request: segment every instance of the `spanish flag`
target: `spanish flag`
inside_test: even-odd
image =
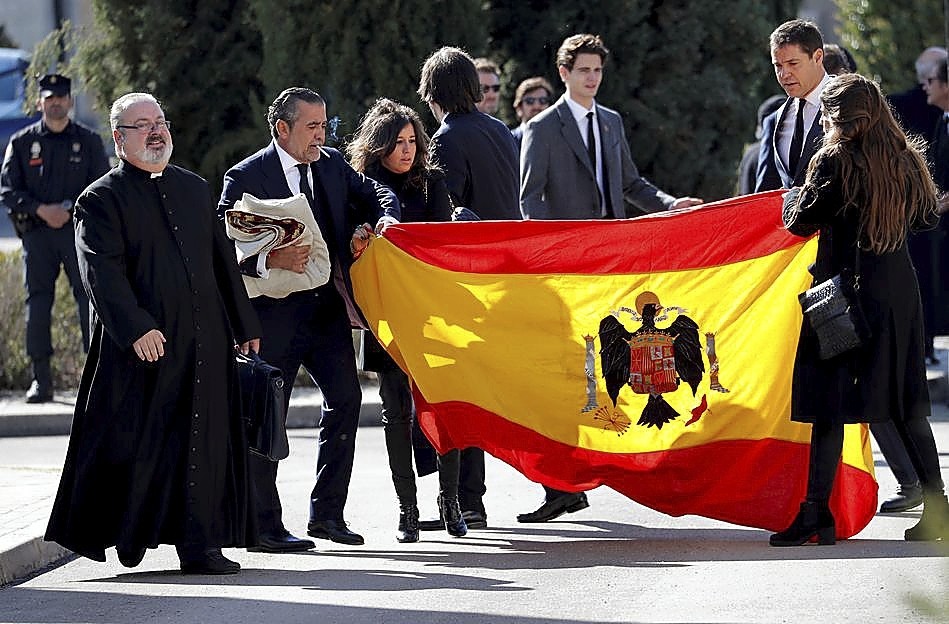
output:
[[[606,485],[640,503],[673,516],[692,514],[777,531],[790,524],[804,498],[811,427],[789,421],[791,376],[802,316],[796,296],[811,285],[807,268],[816,254],[816,239],[796,238],[781,227],[781,192],[771,192],[633,220],[424,223],[394,225],[372,243],[352,269],[357,301],[382,345],[414,381],[417,413],[423,429],[439,451],[476,445],[513,466],[530,479],[561,490],[578,491]],[[868,430],[864,425],[847,425],[843,455],[831,501],[838,538],[850,537],[865,527],[875,513],[877,494]],[[613,326],[630,346],[620,345],[622,377],[608,392],[601,324]],[[642,415],[650,400],[665,401],[668,418],[653,422]],[[680,362],[688,355],[694,360],[688,372]],[[674,336],[690,334],[692,348]]]

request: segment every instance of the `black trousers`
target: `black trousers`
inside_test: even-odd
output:
[[[315,484],[311,493],[310,519],[342,521],[353,466],[355,439],[362,396],[357,374],[350,322],[342,299],[331,283],[316,290],[294,293],[283,299],[259,297],[252,300],[263,328],[261,355],[267,362],[282,369],[288,403],[298,369],[302,365],[323,393]],[[250,466],[261,534],[283,531],[282,510],[276,486],[277,463],[251,455]]]
[[[829,500],[843,446],[844,424],[835,422],[817,422],[812,427],[812,433],[807,491],[807,501],[825,503]],[[940,471],[939,458],[930,424],[927,418],[918,417],[905,421],[892,421],[897,432],[925,491],[931,493],[942,493],[944,486]]]
[[[27,354],[33,362],[49,360],[53,352],[51,337],[51,313],[54,301],[56,281],[61,267],[66,273],[77,307],[82,334],[84,349],[89,349],[89,302],[81,281],[74,238],[74,231],[71,221],[58,230],[41,225],[23,234],[22,239],[25,271],[24,278],[27,293],[26,342]]]
[[[460,506],[463,511],[474,511],[486,516],[482,497],[486,493],[485,476],[485,465],[484,450],[474,447],[462,449],[460,456],[460,473],[458,490]]]
[[[870,430],[883,456],[898,482],[902,486],[915,486],[919,480],[911,459],[906,449],[902,439],[893,422],[874,423],[870,424]]]
[[[413,464],[413,435],[414,409],[409,378],[402,370],[395,368],[379,372],[380,394],[382,401],[382,419],[389,465],[393,483],[400,506],[417,505],[417,489]],[[439,488],[442,496],[452,498],[458,495],[459,464],[460,454],[456,449],[438,457]]]

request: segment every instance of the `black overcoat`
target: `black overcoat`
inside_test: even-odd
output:
[[[905,242],[895,251],[878,255],[869,251],[860,251],[860,281],[859,298],[871,335],[865,346],[828,360],[819,360],[817,340],[806,319],[803,323],[794,368],[792,391],[792,420],[811,423],[828,419],[846,423],[869,422],[928,417],[930,409],[925,363],[920,296],[915,273]],[[787,195],[784,208],[784,222],[792,233],[806,237],[820,229],[817,257],[813,270],[815,285],[856,264],[855,250],[858,239],[860,205],[843,209],[839,168],[833,157],[820,156],[812,181],[802,187],[797,204],[795,192]]]
[[[83,281],[96,314],[93,342],[83,371],[65,465],[46,537],[88,558],[104,561],[104,549],[115,544],[131,550],[163,543],[239,546],[254,542],[256,529],[249,505],[245,438],[236,410],[229,409],[233,378],[233,345],[261,335],[239,274],[231,245],[216,223],[208,183],[189,171],[169,165],[158,178],[123,161],[83,192],[76,204],[76,241]],[[156,327],[166,336],[165,355],[153,364],[139,360],[130,345]]]

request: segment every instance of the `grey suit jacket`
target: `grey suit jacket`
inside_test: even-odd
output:
[[[526,219],[601,219],[600,201],[593,167],[576,122],[565,99],[566,93],[553,105],[529,121],[524,132],[520,158],[521,183],[520,196],[521,212]],[[646,213],[667,210],[676,199],[657,188],[641,176],[632,160],[621,118],[617,112],[596,104],[596,111],[600,126],[601,148],[611,202],[615,216],[621,218],[637,215],[627,213],[625,200]]]

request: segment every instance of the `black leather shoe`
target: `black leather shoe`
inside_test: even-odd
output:
[[[472,510],[462,511],[462,518],[465,522],[467,529],[472,530],[483,529],[487,529],[486,514]],[[444,530],[446,525],[441,511],[439,517],[435,519],[420,520],[418,528],[422,531],[437,531]]]
[[[220,575],[237,574],[241,569],[240,564],[224,557],[219,547],[206,549],[200,554],[196,556],[188,550],[179,548],[180,569],[183,574]]]
[[[479,529],[486,529],[487,527],[486,515],[478,511],[470,510],[462,511],[462,517],[468,529],[476,530]]]
[[[339,522],[331,520],[311,520],[308,525],[307,535],[320,539],[327,539],[337,543],[349,545],[364,545],[364,538],[358,534],[349,530],[344,522]]]
[[[312,540],[299,538],[294,536],[287,531],[275,534],[263,534],[258,537],[258,545],[246,549],[251,552],[280,553],[304,552],[315,548],[315,544]]]
[[[880,513],[896,513],[906,511],[917,507],[923,504],[923,499],[922,488],[918,484],[914,486],[904,486],[900,485],[895,496],[883,502],[880,508]]]
[[[419,521],[419,531],[439,531],[444,529],[444,522],[440,516],[439,518],[429,519]]]
[[[45,385],[41,385],[38,381],[34,380],[26,393],[25,398],[25,402],[33,404],[49,402],[53,400],[53,393],[51,388]]]
[[[133,568],[140,564],[145,554],[146,550],[145,548],[132,548],[128,549],[116,546],[116,549],[119,561],[124,567]]]
[[[542,504],[536,511],[518,515],[516,520],[520,523],[540,523],[549,521],[557,518],[565,513],[573,513],[589,507],[589,504],[585,492],[578,492],[559,496]]]

